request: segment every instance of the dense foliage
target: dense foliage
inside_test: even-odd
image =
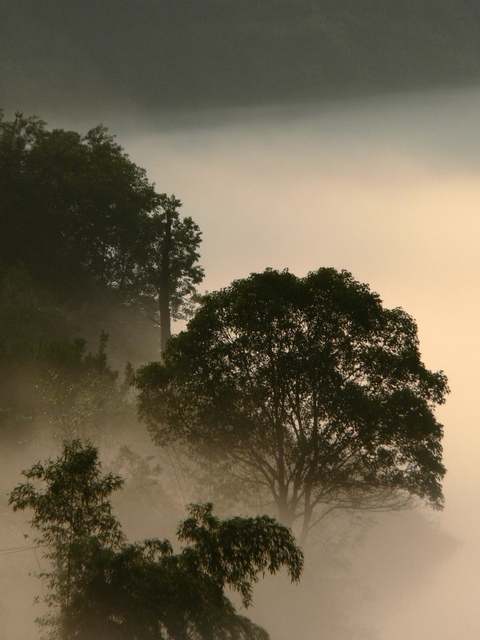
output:
[[[38,430],[48,421],[55,423],[54,434],[66,437],[94,435],[122,422],[131,368],[128,364],[124,385],[106,363],[106,334],[113,336],[116,364],[123,368],[128,361],[149,361],[160,345],[151,326],[160,327],[162,351],[171,333],[171,319],[183,318],[192,311],[195,287],[203,278],[203,269],[198,265],[201,234],[193,219],[179,216],[180,199],[157,193],[142,169],[133,163],[103,125],[93,128],[86,134],[56,129],[50,131],[40,119],[17,113],[11,122],[0,113],[0,216],[2,232],[0,236],[0,433],[3,441],[30,437],[31,424]],[[90,355],[86,345],[96,344],[101,335],[98,355]]]
[[[176,441],[187,444],[195,457],[224,460],[237,486],[246,485],[268,493],[282,522],[290,526],[297,520],[301,522],[301,541],[328,512],[338,509],[395,509],[407,506],[414,495],[436,508],[442,507],[442,428],[433,415],[435,406],[442,403],[448,390],[443,372],[430,372],[421,361],[415,321],[401,309],[384,309],[379,296],[344,271],[323,268],[301,279],[288,272],[264,271],[207,296],[186,330],[171,340],[163,363],[155,363],[140,369],[136,376],[140,416],[146,422],[155,442],[163,446]]]
[[[23,265],[38,282],[48,282],[51,288],[65,290],[72,296],[72,290],[86,285],[91,279],[103,284],[118,286],[126,269],[138,220],[156,207],[157,197],[153,188],[148,182],[144,171],[131,162],[103,126],[96,127],[83,136],[73,131],[56,130],[48,131],[44,123],[37,118],[17,115],[14,121],[0,120],[0,196],[3,233],[0,242],[0,268],[5,271],[14,266]]]
[[[107,335],[102,333],[93,337],[99,346],[92,352],[88,352],[85,339],[71,337],[74,328],[67,312],[43,300],[41,293],[24,270],[12,269],[0,282],[0,436],[3,445],[13,442],[20,442],[46,434],[61,438],[80,436],[98,437],[120,429],[126,421],[134,419],[133,407],[128,395],[132,368],[127,364],[124,379],[120,379],[118,373],[112,369],[107,360]]]
[[[212,514],[212,504],[189,506],[190,516],[178,527],[178,539],[186,544],[178,554],[174,554],[170,542],[153,539],[133,544],[127,543],[118,522],[112,512],[109,496],[123,485],[120,476],[102,473],[97,449],[88,443],[75,440],[65,444],[61,455],[55,460],[37,464],[23,473],[28,482],[19,485],[11,492],[10,502],[15,510],[33,509],[32,527],[38,532],[37,544],[46,549],[44,556],[50,560],[50,569],[39,575],[46,580],[48,589],[47,602],[52,612],[39,621],[50,633],[49,638],[60,640],[122,639],[131,640],[265,640],[269,634],[238,613],[223,591],[228,587],[239,592],[245,607],[251,603],[253,586],[262,572],[276,573],[282,566],[287,568],[292,580],[298,581],[304,560],[290,531],[266,516],[254,518],[233,518],[221,521]]]
[[[49,131],[41,120],[17,113],[13,121],[7,121],[0,112],[0,217],[2,224],[0,243],[0,280],[13,269],[23,268],[38,287],[49,291],[56,303],[74,302],[78,306],[105,297],[113,304],[135,307],[161,326],[168,336],[170,332],[170,311],[174,318],[188,312],[191,297],[204,275],[198,264],[201,231],[191,218],[180,218],[178,212],[181,202],[173,196],[156,193],[144,170],[134,164],[103,126],[97,126],[84,135],[59,129]],[[168,313],[161,313],[162,302]]]

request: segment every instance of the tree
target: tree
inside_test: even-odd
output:
[[[85,341],[78,338],[73,341],[56,341],[40,344],[36,356],[36,394],[39,398],[43,412],[53,427],[53,434],[61,440],[77,438],[94,437],[96,441],[109,437],[134,419],[133,404],[128,397],[133,369],[127,362],[124,379],[120,382],[118,373],[109,366],[106,351],[108,335],[101,333],[97,354],[87,353]]]
[[[75,329],[65,309],[60,309],[42,299],[42,295],[25,270],[11,269],[0,280],[0,438],[3,444],[32,437],[32,429],[38,430],[46,427],[48,421],[54,428],[54,436],[72,437],[99,436],[111,433],[133,419],[134,405],[129,398],[132,367],[127,364],[124,380],[120,381],[118,373],[109,366],[106,350],[108,336],[102,331],[96,354],[88,353],[85,340],[70,337]]]
[[[102,474],[98,458],[98,451],[90,444],[83,445],[78,439],[65,445],[62,454],[54,461],[49,460],[35,465],[30,469],[22,472],[27,479],[26,483],[19,485],[11,492],[9,502],[15,510],[33,509],[34,515],[29,524],[40,533],[34,542],[45,549],[45,558],[50,561],[51,568],[38,575],[46,581],[49,592],[46,598],[47,605],[55,612],[39,620],[41,626],[52,628],[52,637],[63,639],[72,637],[67,631],[74,616],[74,604],[81,590],[84,571],[85,549],[89,547],[116,550],[120,549],[124,538],[118,522],[112,512],[109,496],[122,486],[123,480],[114,474]],[[40,481],[44,483],[44,488],[39,490],[34,487]]]
[[[46,556],[51,562],[51,570],[43,574],[49,588],[48,603],[53,609],[53,615],[43,619],[42,624],[51,628],[50,637],[59,640],[123,639],[134,640],[267,640],[268,633],[237,612],[223,591],[228,587],[240,593],[245,608],[251,604],[253,585],[264,571],[274,573],[285,566],[294,582],[299,579],[304,559],[290,531],[269,517],[245,518],[236,517],[221,521],[213,515],[211,504],[189,506],[189,517],[178,527],[178,538],[187,544],[178,554],[174,554],[170,542],[154,539],[132,544],[126,542],[119,524],[112,514],[109,495],[123,484],[121,478],[112,474],[102,474],[97,451],[93,445],[76,440],[65,444],[62,455],[57,460],[35,465],[23,473],[28,480],[11,491],[10,502],[15,510],[34,509],[32,525],[40,534],[36,542],[47,549]],[[35,489],[32,481],[43,481],[43,489]]]
[[[56,129],[49,131],[42,120],[17,114],[14,121],[6,121],[0,111],[0,216],[2,223],[0,242],[0,276],[13,267],[23,266],[36,282],[46,287],[63,300],[82,299],[112,291],[123,304],[139,304],[143,311],[151,315],[152,303],[159,308],[163,349],[170,332],[170,312],[174,318],[190,312],[189,301],[204,273],[198,265],[201,232],[191,218],[180,219],[177,210],[181,203],[175,197],[157,193],[147,178],[146,172],[132,161],[102,124],[84,134]]]
[[[437,509],[443,506],[441,480],[445,472],[441,457],[442,426],[435,420],[434,407],[443,402],[448,389],[444,373],[429,371],[421,361],[415,321],[401,309],[384,309],[379,297],[345,271],[323,268],[301,279],[286,271],[267,270],[203,298],[203,303],[185,331],[170,341],[163,363],[153,363],[137,371],[135,384],[139,392],[139,413],[157,444],[185,443],[194,457],[222,459],[238,486],[255,487],[271,497],[281,522],[289,526],[297,523],[304,543],[311,529],[333,510],[344,509],[386,510],[407,507],[415,496]]]
[[[145,218],[138,238],[135,269],[131,271],[132,277],[129,283],[125,282],[123,286],[131,290],[131,299],[142,307],[145,315],[153,318],[154,322],[160,326],[160,352],[164,353],[167,343],[171,336],[171,319],[184,319],[190,315],[193,307],[190,302],[196,291],[195,286],[203,280],[204,274],[203,268],[198,265],[199,254],[198,250],[201,240],[201,233],[198,226],[190,217],[180,218],[178,208],[182,206],[181,201],[174,196],[163,194],[159,198],[155,211]]]
[[[0,267],[4,270],[20,264],[26,267],[34,279],[41,283],[48,282],[52,290],[73,293],[91,281],[113,287],[121,278],[122,271],[129,268],[128,258],[138,225],[143,216],[156,208],[157,196],[144,171],[132,162],[104,127],[99,125],[84,135],[59,129],[48,131],[44,122],[36,118],[18,115],[12,123],[0,118],[0,206],[3,230],[0,247]]]

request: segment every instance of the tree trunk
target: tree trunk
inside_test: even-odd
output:
[[[161,262],[160,278],[158,294],[158,301],[160,320],[160,350],[162,358],[165,351],[167,343],[171,336],[170,298],[170,281],[171,277],[170,268],[170,261],[172,246],[172,213],[170,207],[166,208],[166,227],[164,240],[162,249]]]
[[[169,297],[169,291],[165,288],[159,289],[158,301],[160,320],[160,350],[162,358],[165,351],[167,343],[171,336],[170,302]]]

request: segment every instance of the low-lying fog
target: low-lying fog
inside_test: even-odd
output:
[[[445,426],[446,508],[442,514],[405,513],[380,518],[356,544],[351,560],[330,565],[325,559],[310,563],[301,587],[284,586],[280,578],[260,586],[251,616],[266,626],[274,640],[346,640],[351,638],[369,640],[445,640],[480,637],[477,594],[480,571],[480,471],[478,461],[480,438],[478,401],[480,349],[478,335],[480,324],[480,89],[399,96],[318,107],[267,108],[196,116],[146,122],[117,114],[105,121],[135,162],[144,167],[158,190],[176,194],[184,203],[184,215],[191,215],[203,231],[202,262],[206,271],[205,289],[212,290],[229,284],[231,280],[268,267],[285,268],[300,276],[323,265],[344,268],[380,294],[387,307],[401,306],[418,321],[423,358],[430,369],[443,369],[449,377],[451,393],[438,415]],[[50,126],[84,129],[96,123],[50,122]],[[27,459],[24,468],[36,460]]]
[[[185,121],[172,128],[123,132],[120,140],[162,190],[173,192],[184,201],[184,211],[198,222],[204,234],[202,256],[207,275],[205,285],[210,291],[268,266],[288,269],[300,276],[323,265],[347,269],[380,294],[387,306],[403,306],[418,322],[423,357],[429,367],[446,371],[452,391],[439,415],[445,426],[446,504],[444,514],[429,516],[460,543],[459,548],[435,567],[434,539],[415,540],[404,527],[409,517],[397,516],[385,525],[383,541],[378,530],[359,561],[372,595],[363,607],[382,640],[446,640],[479,637],[478,601],[480,518],[480,410],[478,406],[480,339],[480,89],[372,99],[358,104],[341,103],[328,107],[255,110],[209,116],[193,125]],[[290,612],[281,607],[278,630],[270,626],[273,637],[279,637]],[[321,620],[317,622],[317,633],[306,637],[323,637]],[[402,534],[395,534],[396,521]]]

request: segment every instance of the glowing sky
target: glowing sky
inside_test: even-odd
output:
[[[480,350],[478,335],[480,323],[480,110],[480,89],[396,96],[319,106],[252,109],[198,113],[191,116],[144,119],[135,112],[113,112],[98,114],[89,122],[72,119],[66,111],[62,119],[39,113],[51,125],[84,131],[103,119],[135,162],[144,167],[161,192],[175,193],[184,203],[184,215],[191,215],[203,231],[202,263],[206,271],[205,289],[212,290],[229,284],[231,280],[268,267],[289,269],[299,277],[323,265],[344,268],[379,293],[387,307],[401,306],[418,321],[422,354],[428,367],[446,371],[452,392],[438,414],[445,427],[446,509],[438,518],[440,528],[460,542],[458,548],[433,570],[403,591],[393,587],[397,576],[393,573],[364,608],[382,640],[467,640],[480,637],[478,603],[480,516],[480,439],[478,398]],[[382,558],[395,554],[395,548],[385,549]],[[370,555],[365,570],[374,570]],[[388,539],[393,545],[396,537],[390,532]],[[265,623],[276,639],[276,629]],[[405,555],[403,562],[416,561]]]
[[[421,585],[385,610],[374,610],[381,640],[446,640],[479,637],[477,586],[480,573],[480,555],[476,547],[480,534],[479,462],[480,442],[478,397],[480,350],[478,335],[480,323],[480,135],[479,90],[469,90],[393,97],[319,108],[263,109],[199,116],[195,124],[182,121],[133,127],[119,122],[119,139],[135,161],[144,166],[160,191],[174,193],[184,201],[184,215],[191,215],[203,230],[202,261],[206,270],[205,288],[210,291],[265,267],[288,268],[298,276],[324,265],[345,268],[380,294],[387,307],[401,306],[418,321],[423,358],[430,369],[443,369],[449,377],[452,393],[438,414],[445,427],[445,461],[449,472],[445,481],[446,509],[440,517],[441,527],[461,542],[460,548]]]

